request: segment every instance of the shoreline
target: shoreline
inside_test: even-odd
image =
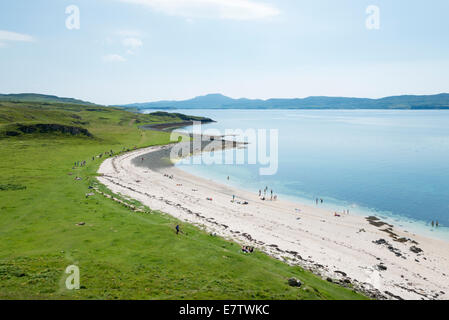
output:
[[[141,157],[157,156],[160,151],[168,152],[173,145],[159,147],[150,147],[106,160],[97,171],[104,176],[97,178],[112,191],[137,200],[151,208],[171,215],[181,220],[201,227],[209,232],[245,245],[250,245],[267,254],[292,265],[298,265],[326,279],[357,290],[377,299],[449,299],[449,275],[444,272],[449,269],[449,243],[404,232],[385,222],[353,215],[334,217],[328,210],[285,200],[261,201],[256,194],[192,175],[172,165],[153,167],[151,163],[138,165]],[[231,202],[233,194],[237,194],[239,202],[247,201],[248,205]]]
[[[166,131],[172,131],[172,130],[190,126],[192,126],[195,122],[191,120],[190,121],[178,122],[164,123],[148,125],[144,125],[140,127],[141,129],[145,130]],[[202,124],[207,124],[217,122],[211,119],[207,119],[207,120],[198,121]]]
[[[379,211],[374,208],[364,207],[357,204],[350,204],[349,202],[333,199],[326,198],[324,204],[320,204],[320,208],[323,208],[329,211],[334,211],[341,212],[349,208],[351,215],[355,215],[363,217],[374,216],[380,218],[385,222],[395,225],[396,228],[405,230],[410,233],[437,240],[449,242],[449,227],[443,226],[435,227],[432,229],[429,222],[404,216],[387,211]],[[200,172],[196,171],[192,174],[204,179],[212,180],[230,187],[232,188],[244,190],[248,192],[257,193],[257,188],[249,188],[244,186],[239,183],[232,183],[232,175],[230,181],[226,181],[226,177],[216,175],[208,176],[208,172]],[[315,207],[314,200],[309,198],[286,193],[278,192],[277,195],[281,198],[290,202],[299,203],[309,206]],[[188,173],[188,166],[175,167]]]

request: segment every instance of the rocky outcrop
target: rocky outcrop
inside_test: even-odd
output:
[[[57,132],[74,135],[83,135],[88,137],[92,137],[92,134],[86,129],[80,127],[70,126],[58,124],[40,124],[24,125],[18,124],[18,130],[25,134],[38,133],[53,133]]]

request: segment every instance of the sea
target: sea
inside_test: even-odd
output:
[[[316,205],[316,199],[323,199],[323,206],[331,212],[347,210],[352,214],[367,216],[374,215],[409,232],[449,241],[449,111],[441,110],[420,111],[396,110],[229,110],[179,109],[174,112],[211,118],[217,122],[202,125],[201,130],[223,135],[239,129],[247,134],[255,131],[257,139],[251,142],[257,145],[256,164],[246,153],[246,161],[237,163],[237,150],[212,151],[208,161],[202,161],[202,155],[177,164],[180,169],[217,182],[255,192],[266,187],[280,198],[312,205]],[[267,168],[268,164],[259,153],[261,147],[264,155],[276,157],[276,170],[269,175],[261,174],[261,168]],[[229,135],[228,139],[246,141],[246,137]],[[259,132],[265,132],[267,138],[259,137]],[[439,223],[439,227],[432,226],[432,221]],[[235,160],[226,164],[226,158]],[[143,110],[148,114],[156,110]],[[193,127],[182,129],[191,132]]]

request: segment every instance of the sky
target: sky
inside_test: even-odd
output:
[[[235,98],[286,98],[316,96],[380,97],[404,94],[430,94],[449,92],[449,0],[313,0],[83,0],[1,0],[0,5],[0,93],[41,93],[81,99],[102,104],[121,104],[162,100],[182,100],[209,93],[220,93]]]

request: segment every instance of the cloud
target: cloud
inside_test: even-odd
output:
[[[122,32],[124,31],[120,32],[120,33],[122,37],[121,44],[127,49],[126,52],[127,54],[132,55],[136,53],[137,49],[143,46],[143,41],[139,38],[140,34],[141,33],[135,32],[128,32],[130,31]]]
[[[122,44],[126,47],[134,49],[141,47],[143,44],[142,40],[141,40],[137,38],[126,38],[122,40]]]
[[[238,20],[254,20],[271,18],[280,14],[280,12],[276,7],[253,0],[118,0],[122,2],[147,6],[154,10],[170,15],[181,16],[188,18],[216,18]]]
[[[32,42],[36,40],[31,36],[14,32],[4,30],[0,30],[0,47],[4,47],[6,46],[8,42]]]
[[[103,61],[108,62],[125,62],[126,60],[125,58],[118,54],[110,54],[103,56]]]
[[[113,46],[115,47],[114,51],[119,52],[114,54],[110,54],[103,56],[103,61],[108,62],[123,62],[127,61],[126,55],[132,55],[136,54],[137,50],[143,46],[143,42],[140,38],[142,37],[142,32],[135,30],[121,30],[116,32],[115,32],[113,37],[107,37],[103,44],[109,46]],[[116,46],[119,45],[119,47]]]

